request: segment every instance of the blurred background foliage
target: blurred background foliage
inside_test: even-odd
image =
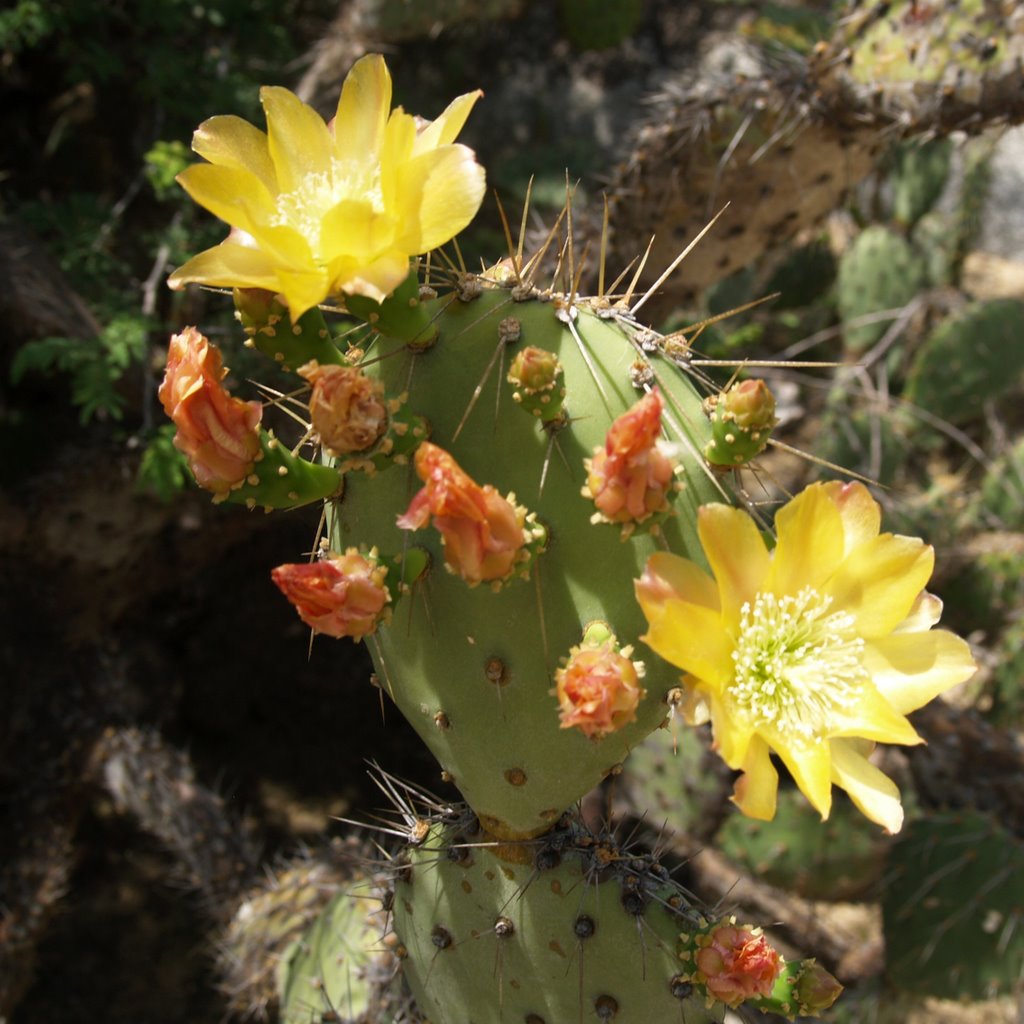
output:
[[[246,397],[249,359],[223,296],[166,290],[169,270],[223,237],[223,228],[189,202],[173,179],[190,161],[190,133],[207,116],[230,112],[262,125],[258,87],[282,83],[329,114],[347,67],[366,50],[387,52],[399,102],[429,118],[455,94],[482,86],[487,97],[465,130],[513,221],[532,178],[532,227],[540,237],[573,186],[578,229],[595,241],[605,190],[622,225],[614,257],[625,267],[669,194],[707,173],[714,179],[705,214],[730,199],[740,220],[758,212],[724,174],[754,116],[776,100],[807,102],[806,68],[827,39],[875,5],[810,2],[519,0],[16,0],[0,13],[0,571],[6,634],[0,652],[0,1020],[216,1020],[225,1012],[208,967],[206,909],[164,887],[178,852],[158,849],[97,784],[96,739],[106,730],[142,725],[191,750],[200,776],[234,786],[234,806],[271,855],[339,830],[329,816],[374,803],[362,774],[365,757],[435,786],[416,740],[389,714],[385,730],[363,653],[316,645],[305,663],[305,633],[267,583],[268,567],[307,549],[317,515],[263,518],[212,507],[192,486],[155,399],[168,335],[194,322],[226,350],[233,388]],[[935,543],[945,623],[973,640],[982,670],[953,703],[919,722],[931,753],[888,754],[915,810],[906,840],[892,845],[837,816],[827,832],[787,805],[774,825],[754,828],[727,815],[721,778],[697,794],[659,749],[637,755],[621,812],[642,814],[646,792],[684,838],[698,836],[725,859],[707,862],[697,881],[724,898],[742,872],[737,899],[767,920],[784,920],[853,987],[835,1021],[1011,1020],[1020,991],[1024,626],[1024,245],[1021,135],[1006,130],[1024,108],[1018,96],[1002,115],[951,126],[886,122],[850,130],[844,161],[863,160],[826,197],[771,225],[779,245],[753,244],[727,229],[706,239],[706,263],[685,265],[648,308],[668,331],[777,293],[776,300],[708,325],[694,344],[695,358],[787,364],[734,372],[767,376],[779,399],[781,444],[739,482],[756,501],[769,501],[841,466],[878,483],[890,527]],[[999,919],[986,946],[942,880],[963,877],[939,859],[963,813],[999,896],[974,894]],[[766,197],[812,155],[768,132],[739,174]],[[468,265],[505,254],[500,221],[490,206],[461,245]],[[924,950],[937,930],[965,954],[954,972],[944,953],[886,958],[885,946]],[[1003,998],[964,1009],[924,1002],[928,996]],[[694,231],[663,218],[658,228],[680,249]],[[910,4],[938,24],[958,4]],[[1004,18],[1006,32],[1020,42],[1021,19]],[[932,918],[908,913],[915,891]],[[914,874],[927,859],[931,890]]]

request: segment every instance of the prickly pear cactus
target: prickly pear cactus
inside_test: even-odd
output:
[[[1016,387],[1024,370],[1024,354],[1021,350],[1020,339],[1024,323],[1024,303],[1011,299],[999,299],[970,305],[959,314],[944,321],[920,347],[908,372],[905,396],[908,400],[955,425],[963,425],[981,416],[986,401],[998,399]]]
[[[743,813],[768,821],[776,814],[776,753],[824,820],[836,785],[874,822],[895,833],[904,819],[897,786],[867,759],[876,740],[911,744],[918,738],[906,715],[975,669],[965,643],[934,626],[940,603],[921,592],[933,569],[931,551],[919,540],[880,533],[881,509],[863,485],[814,484],[779,510],[777,545],[756,503],[738,509],[728,485],[770,442],[776,402],[763,381],[746,379],[719,392],[695,371],[687,329],[663,337],[636,319],[653,293],[606,283],[607,230],[602,235],[596,295],[580,294],[584,271],[570,200],[538,252],[526,255],[503,216],[509,255],[481,273],[467,273],[457,248],[425,257],[468,225],[485,194],[484,171],[455,139],[479,94],[457,97],[436,121],[423,123],[390,106],[390,79],[381,58],[365,58],[351,71],[330,125],[284,89],[264,90],[268,133],[230,118],[212,118],[197,131],[194,146],[209,162],[184,171],[181,184],[237,229],[220,245],[194,257],[172,274],[172,284],[230,285],[250,344],[297,377],[294,390],[263,393],[300,425],[289,444],[263,426],[264,405],[227,394],[222,356],[194,327],[173,338],[160,396],[196,478],[218,498],[270,509],[322,503],[321,529],[308,561],[278,565],[271,578],[317,635],[363,641],[374,659],[377,683],[422,737],[467,805],[447,806],[381,772],[377,782],[400,816],[388,835],[406,842],[387,867],[395,888],[378,899],[394,921],[402,972],[422,1013],[435,1024],[505,1018],[540,1024],[589,1016],[631,1024],[659,1019],[715,1019],[721,1004],[805,1016],[831,1006],[841,986],[812,960],[786,963],[759,930],[697,908],[652,859],[592,833],[567,811],[605,778],[619,774],[630,751],[677,712],[693,726],[710,721],[721,758],[740,773],[732,797]],[[353,893],[336,893],[311,924],[300,899],[297,923],[268,896],[254,913],[275,922],[274,941],[284,941],[276,990],[287,1019],[348,1012],[353,1021],[386,1017],[366,916]],[[322,314],[328,300],[349,316],[339,333]]]
[[[367,374],[382,382],[386,395],[408,394],[407,404],[429,423],[431,443],[448,452],[472,479],[492,484],[529,511],[528,528],[542,531],[537,559],[495,589],[487,583],[471,587],[457,572],[445,571],[447,554],[435,531],[404,532],[396,525],[420,484],[408,467],[395,467],[371,476],[351,474],[342,497],[330,509],[332,549],[372,545],[398,559],[412,546],[427,553],[432,568],[369,643],[383,687],[416,728],[491,833],[504,838],[522,838],[547,830],[568,806],[620,765],[631,747],[666,718],[665,696],[677,683],[669,666],[647,664],[633,721],[600,737],[562,726],[553,684],[556,671],[581,641],[588,622],[605,621],[623,646],[634,643],[645,627],[631,585],[659,541],[695,551],[695,514],[701,501],[722,500],[723,492],[705,469],[699,452],[711,439],[694,385],[656,349],[644,353],[633,324],[586,301],[483,281],[472,299],[452,293],[426,303],[426,313],[439,332],[436,342],[419,352],[381,337],[367,351]],[[636,365],[663,397],[666,429],[678,448],[677,473],[671,484],[672,512],[654,531],[631,528],[630,520],[608,522],[582,490],[589,485],[585,460],[604,445],[608,424],[634,407],[645,393]],[[563,368],[566,394],[562,420],[549,429],[513,400],[513,388],[498,369],[528,345],[554,352]]]
[[[840,261],[837,283],[837,301],[840,314],[845,324],[844,339],[848,348],[855,352],[862,352],[882,338],[891,323],[891,319],[871,320],[872,315],[902,308],[917,295],[925,279],[926,271],[924,260],[913,248],[904,236],[882,225],[873,225],[862,231]]]
[[[883,896],[886,943],[894,952],[888,963],[889,979],[898,990],[949,998],[982,998],[1009,991],[1018,983],[1024,955],[1024,930],[1020,926],[1020,909],[1024,895],[1024,847],[1019,839],[984,815],[967,813],[935,817],[915,823],[893,848],[891,866],[892,878]]]

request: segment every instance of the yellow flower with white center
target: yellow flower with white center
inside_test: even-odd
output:
[[[195,256],[169,277],[173,289],[192,282],[216,286],[264,289],[284,295],[293,320],[331,295],[349,294],[381,301],[408,276],[410,258],[444,244],[471,222],[483,199],[486,178],[471,149],[454,142],[481,92],[460,95],[434,122],[423,122],[397,108],[391,112],[391,78],[382,56],[370,55],[357,62],[345,80],[335,116],[329,124],[288,89],[265,86],[260,94],[267,121],[266,133],[235,116],[216,116],[202,123],[193,136],[193,149],[209,162],[188,167],[177,179],[194,200],[233,227],[226,241]]]
[[[832,784],[843,788],[866,816],[895,834],[901,827],[903,815],[898,788],[868,758],[876,742],[912,744],[922,742],[905,715],[972,675],[975,668],[967,643],[947,631],[930,629],[938,622],[942,602],[923,590],[935,563],[932,549],[918,539],[880,532],[881,510],[862,484],[813,484],[779,510],[776,519],[777,543],[770,553],[754,520],[744,511],[715,503],[701,507],[697,530],[713,576],[693,562],[667,552],[652,555],[635,590],[650,627],[643,639],[657,654],[686,672],[684,712],[693,724],[711,720],[717,749],[729,766],[742,771],[733,799],[745,814],[768,821],[775,813],[778,777],[769,754],[778,754],[808,800],[824,818],[830,813]]]

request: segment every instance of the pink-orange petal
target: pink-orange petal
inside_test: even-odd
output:
[[[819,590],[840,564],[845,550],[844,525],[839,511],[824,484],[812,484],[781,508],[775,519],[778,540],[772,556],[772,565],[766,589],[778,596],[795,595],[807,587]]]
[[[391,77],[383,57],[378,54],[370,54],[357,61],[345,79],[337,107],[333,125],[336,157],[341,160],[351,159],[352,154],[377,153],[381,147],[390,110],[392,94]]]
[[[734,628],[738,625],[741,607],[748,602],[752,603],[764,585],[770,569],[771,561],[761,534],[755,522],[746,512],[723,504],[709,504],[701,506],[698,517],[698,531],[702,545],[716,579],[724,621],[727,628]]]
[[[923,706],[935,697],[970,678],[977,668],[966,641],[945,630],[933,630],[923,633],[897,633],[876,640],[866,645],[862,660],[880,693],[898,713],[907,714]]]
[[[194,132],[192,143],[193,150],[211,163],[232,169],[246,171],[255,176],[272,195],[278,194],[276,172],[270,157],[267,134],[236,115],[218,115],[205,120]]]
[[[906,619],[931,575],[934,563],[933,549],[918,539],[883,533],[878,537],[859,545],[821,590],[833,598],[833,611],[848,611],[855,616],[857,633],[868,639],[878,638],[892,632]]]
[[[755,736],[750,741],[742,767],[744,774],[736,781],[732,800],[745,815],[760,820],[772,820],[776,812],[778,781],[778,774],[770,758],[769,748],[761,736]]]
[[[832,778],[835,785],[845,790],[857,807],[868,819],[881,825],[891,834],[897,833],[903,825],[903,814],[899,790],[889,777],[871,764],[863,754],[864,746],[852,740],[833,740],[831,744],[832,750]]]
[[[274,165],[280,192],[284,194],[300,189],[310,176],[330,174],[334,149],[334,141],[324,121],[314,109],[301,101],[295,94],[282,87],[264,86],[260,91],[260,99],[266,115],[269,152]]]

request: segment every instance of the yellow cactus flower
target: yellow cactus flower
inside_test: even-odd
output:
[[[169,277],[172,289],[193,282],[218,286],[265,289],[283,295],[294,320],[332,294],[361,295],[380,302],[408,276],[410,258],[443,244],[468,225],[480,206],[485,190],[485,173],[467,146],[453,143],[481,92],[460,95],[434,122],[423,122],[397,108],[391,112],[391,78],[382,56],[370,55],[357,62],[345,80],[334,118],[329,124],[288,89],[265,86],[260,94],[267,121],[266,133],[235,116],[216,116],[202,123],[193,136],[193,149],[209,162],[188,167],[177,179],[194,200],[233,227],[226,241],[193,257]]]
[[[832,784],[844,789],[863,813],[893,834],[901,828],[903,813],[896,784],[867,759],[876,742],[911,744],[922,742],[905,715],[972,675],[975,667],[966,642],[946,631],[930,629],[939,619],[942,603],[923,589],[933,570],[933,550],[918,539],[880,532],[881,510],[863,485],[831,483],[810,485],[776,515],[777,545],[770,553],[754,520],[744,511],[715,503],[700,508],[698,532],[714,577],[691,561],[668,553],[652,555],[635,590],[650,627],[643,639],[658,655],[686,671],[684,712],[692,723],[711,720],[717,750],[731,768],[742,770],[733,798],[744,813],[765,820],[774,817],[778,778],[769,753],[777,753],[806,797],[824,818],[830,813]]]

